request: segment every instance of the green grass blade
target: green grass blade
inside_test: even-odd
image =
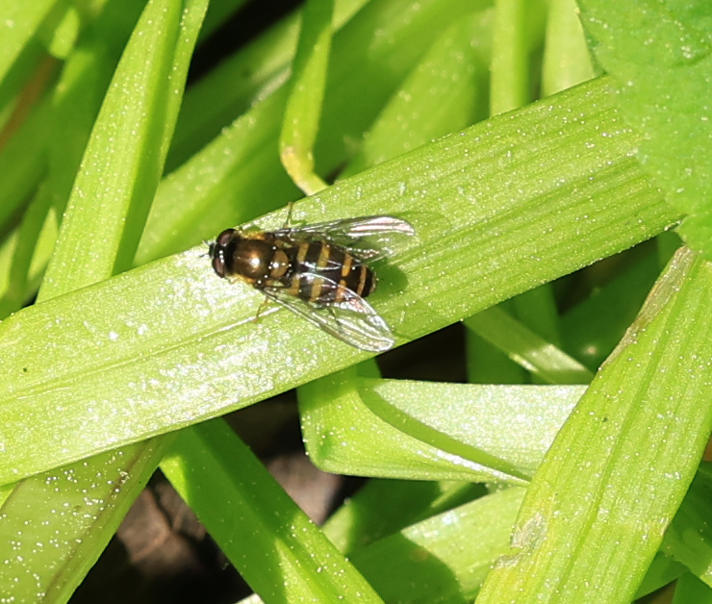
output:
[[[118,224],[104,224],[103,237],[86,251],[85,230],[98,224],[92,212],[95,203],[108,202],[127,212],[127,200],[139,190],[151,197],[162,168],[148,161],[145,168],[136,168],[141,159],[154,157],[160,165],[165,153],[180,99],[173,91],[182,89],[191,53],[207,4],[199,0],[182,6],[156,1],[148,4],[122,58],[93,131],[63,224],[53,262],[39,298],[50,298],[77,287],[106,278],[113,272],[113,261],[127,240],[124,229],[133,227],[130,221],[115,213]],[[162,453],[162,443],[155,441],[98,456],[90,461],[20,482],[3,504],[0,522],[0,533],[4,535],[6,563],[0,570],[0,584],[11,587],[11,596],[18,601],[34,600],[38,594],[54,601],[65,601],[98,557],[134,499],[152,473]],[[82,250],[76,257],[67,257],[73,250]],[[146,92],[146,97],[136,93],[136,87]],[[123,144],[119,151],[114,147],[120,140]],[[86,195],[86,191],[94,191],[96,197]],[[115,153],[107,154],[106,148],[113,148]],[[126,131],[115,129],[121,123]],[[108,182],[114,185],[104,190]]]
[[[575,358],[579,359],[590,369],[595,370],[613,350],[623,335],[626,329],[634,320],[660,271],[654,254],[648,253],[636,263],[628,267],[611,281],[592,292],[590,296],[564,314],[561,320],[565,347]]]
[[[543,22],[546,12],[544,3],[540,1],[514,0],[496,0],[495,11],[491,73],[490,113],[494,115],[521,107],[531,100],[533,93],[530,72],[531,54],[539,43],[538,39],[543,29],[539,24]]]
[[[359,475],[437,480],[507,481],[521,484],[533,474],[558,430],[583,392],[584,387],[508,386],[361,379],[347,380],[343,374],[304,385],[300,391],[300,407],[303,435],[308,453],[315,464],[326,471]],[[511,432],[497,429],[503,423],[512,427]]]
[[[32,37],[36,35],[44,19],[48,17],[54,6],[58,4],[57,0],[37,0],[33,2],[25,3],[14,0],[3,0],[0,4],[0,14],[4,17],[0,23],[0,82],[4,79],[15,62]]]
[[[318,130],[325,87],[331,42],[333,5],[333,0],[307,0],[302,11],[300,36],[295,57],[293,63],[279,144],[281,161],[293,181],[307,194],[315,193],[328,185],[314,172],[313,148]]]
[[[592,65],[589,52],[579,18],[575,0],[550,0],[548,10],[545,45],[542,68],[542,96],[546,96],[566,89],[593,78],[596,74]]]
[[[316,221],[350,214],[383,212],[410,217],[419,237],[388,267],[380,268],[383,284],[372,303],[404,339],[419,337],[540,283],[558,277],[655,234],[676,218],[648,184],[628,155],[638,140],[621,126],[609,103],[609,89],[603,81],[573,90],[428,145],[328,189],[296,208],[296,219]],[[0,455],[0,483],[106,449],[151,436],[235,409],[355,363],[369,356],[282,312],[272,312],[253,322],[262,297],[253,289],[219,280],[211,271],[202,246],[118,276],[108,281],[23,310],[0,325],[0,423],[5,449]],[[75,427],[100,410],[103,419],[96,429],[77,435]],[[263,226],[282,224],[283,213],[265,219]],[[443,236],[443,221],[454,227],[448,236]],[[434,219],[432,209],[437,201],[442,218]],[[502,189],[502,173],[510,174],[506,191]],[[279,349],[284,363],[275,363],[273,351]],[[54,351],[54,363],[46,364],[48,350]],[[569,136],[560,136],[566,124]],[[462,275],[469,276],[464,290]]]
[[[496,557],[506,549],[511,527],[524,495],[524,489],[511,488],[484,497],[411,526],[351,554],[352,561],[387,602],[453,602],[464,603],[472,600]]]
[[[170,254],[213,237],[227,226],[243,223],[300,196],[279,162],[277,140],[286,98],[285,89],[280,89],[240,117],[197,155],[165,179],[158,191],[136,258],[137,265]],[[414,4],[408,0],[382,0],[365,5],[334,37],[321,126],[314,154],[318,173],[326,175],[343,163],[350,154],[345,141],[358,140],[393,90],[438,34],[456,19],[487,3],[483,0],[427,0]],[[388,75],[383,73],[382,64],[388,65]]]
[[[709,463],[702,464],[684,500],[670,526],[666,532],[661,550],[668,555],[682,563],[696,576],[712,588],[712,570],[709,563],[712,558],[712,531],[708,525],[707,520],[709,516],[712,491],[712,473]]]
[[[161,464],[161,468],[218,542],[221,548],[252,588],[268,602],[335,602],[339,600],[373,602],[381,601],[369,585],[325,536],[294,503],[249,449],[222,420],[215,420],[182,432]],[[229,502],[229,514],[215,514],[216,503]]]
[[[671,520],[689,486],[712,427],[712,414],[707,400],[712,381],[712,343],[706,331],[697,327],[712,311],[712,266],[688,250],[681,250],[670,263],[626,337],[599,372],[573,414],[558,435],[529,488],[513,534],[509,553],[501,558],[487,580],[478,602],[484,603],[515,599],[561,602],[587,601],[628,602],[634,596]]]
[[[382,110],[366,136],[360,150],[339,177],[344,178],[392,158],[445,134],[459,130],[486,116],[486,80],[489,58],[492,9],[483,9],[463,18],[442,33],[410,73]]]
[[[168,145],[178,111],[180,97],[173,92],[183,89],[192,45],[181,44],[180,13],[184,6],[173,3],[158,11],[146,21],[140,21],[118,66],[109,92],[102,106],[83,158],[81,167],[68,202],[59,237],[40,292],[41,300],[67,290],[55,275],[59,275],[75,288],[89,284],[130,266],[162,169]],[[90,244],[91,262],[76,262],[87,250],[86,233],[101,234]],[[175,64],[182,65],[183,69],[174,69]]]
[[[341,552],[348,554],[358,548],[362,548],[377,540],[403,529],[408,526],[467,503],[485,494],[484,486],[465,482],[443,481],[416,481],[371,479],[351,497],[333,514],[327,520],[322,527],[325,533]]]
[[[514,361],[547,383],[556,384],[581,384],[588,383],[594,375],[580,363],[549,342],[542,338],[498,307],[494,307],[464,320],[464,325],[505,353]]]

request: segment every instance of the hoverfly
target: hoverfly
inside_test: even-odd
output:
[[[390,216],[366,216],[269,231],[226,229],[208,246],[214,272],[221,278],[241,279],[264,293],[267,298],[275,301],[348,344],[364,350],[382,352],[393,346],[394,338],[387,324],[365,299],[375,288],[378,279],[368,263],[393,254],[393,246],[401,235],[412,236],[415,230],[407,221]]]

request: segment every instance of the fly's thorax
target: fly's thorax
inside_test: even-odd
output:
[[[269,276],[272,259],[274,252],[274,247],[270,242],[261,238],[245,237],[236,233],[224,248],[225,273],[229,276],[239,277],[254,284],[262,282]]]

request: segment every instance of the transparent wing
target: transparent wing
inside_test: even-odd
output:
[[[276,237],[286,237],[296,241],[316,238],[325,239],[345,248],[359,258],[373,261],[392,255],[407,241],[405,237],[414,235],[415,231],[411,224],[404,220],[390,216],[365,216],[312,224],[275,231]]]
[[[268,298],[277,302],[316,325],[331,335],[359,349],[376,352],[382,352],[391,348],[395,342],[389,327],[368,302],[351,290],[345,289],[344,301],[322,305],[308,302],[287,293],[284,287],[265,287],[263,291]],[[314,274],[315,278],[324,278]]]

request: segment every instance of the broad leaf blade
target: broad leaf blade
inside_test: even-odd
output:
[[[608,107],[608,86],[602,81],[566,93],[435,142],[332,187],[296,209],[297,219],[326,220],[347,213],[386,213],[410,218],[419,236],[389,267],[379,267],[382,284],[372,303],[402,338],[416,338],[536,285],[569,272],[659,232],[676,217],[647,184],[629,154],[638,141],[627,129],[620,130],[617,114]],[[363,360],[367,355],[280,311],[253,319],[262,297],[248,286],[228,283],[214,276],[202,246],[118,276],[110,280],[24,310],[0,324],[0,374],[6,377],[0,391],[0,424],[6,451],[0,455],[0,481],[5,481],[227,412]],[[75,427],[100,413],[102,419],[93,431],[77,434]],[[284,216],[274,215],[263,224],[279,224]],[[275,365],[275,350],[286,362]],[[54,363],[46,364],[48,350],[54,355]],[[590,107],[591,116],[579,116]],[[559,135],[567,125],[569,136]]]

